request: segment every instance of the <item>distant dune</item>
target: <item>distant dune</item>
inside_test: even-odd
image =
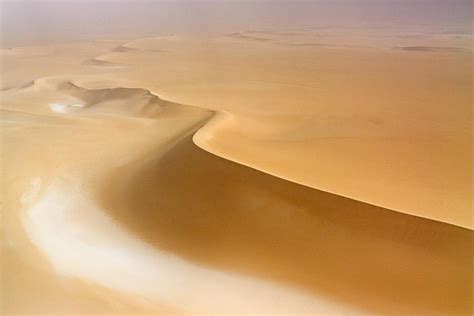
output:
[[[395,46],[394,49],[402,50],[406,51],[410,51],[431,52],[467,52],[467,50],[463,48],[453,47],[443,47],[423,46]]]
[[[94,58],[95,59],[88,60],[84,62],[84,64],[89,66],[106,67],[110,67],[114,68],[119,67],[123,67],[123,65],[118,64],[111,62]]]

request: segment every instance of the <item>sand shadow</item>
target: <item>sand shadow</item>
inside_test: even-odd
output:
[[[297,286],[320,296],[325,296],[377,313],[468,313],[470,309],[470,271],[472,234],[470,230],[447,224],[396,212],[310,188],[277,178],[221,158],[200,149],[188,137],[158,160],[141,161],[120,171],[114,182],[114,189],[108,188],[103,204],[113,217],[136,235],[159,248],[204,265],[272,280]],[[126,176],[127,170],[140,170]]]

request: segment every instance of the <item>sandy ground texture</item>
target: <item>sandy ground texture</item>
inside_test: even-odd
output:
[[[472,289],[472,58],[470,34],[396,34],[355,37],[340,29],[301,29],[285,31],[268,29],[246,30],[199,37],[178,34],[107,40],[62,41],[7,47],[1,49],[2,231],[2,310],[4,314],[27,313],[307,313],[330,315],[383,314],[447,315],[470,314]]]

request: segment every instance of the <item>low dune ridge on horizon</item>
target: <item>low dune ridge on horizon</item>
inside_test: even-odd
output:
[[[134,1],[64,2],[23,0],[0,3],[2,32],[0,55],[0,113],[2,165],[1,314],[165,314],[432,315],[470,315],[472,311],[472,195],[472,28],[469,23],[471,3],[461,0],[451,2],[401,1],[300,1],[192,2]]]

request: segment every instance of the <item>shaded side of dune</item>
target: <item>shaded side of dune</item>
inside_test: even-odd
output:
[[[112,216],[134,233],[155,246],[201,264],[285,283],[305,289],[316,295],[338,300],[342,303],[379,313],[409,313],[450,314],[457,313],[468,314],[470,310],[471,280],[470,272],[472,232],[464,228],[396,212],[296,184],[223,159],[196,147],[189,136],[161,158],[147,157],[118,171],[109,182],[115,184],[107,188],[103,204]]]

